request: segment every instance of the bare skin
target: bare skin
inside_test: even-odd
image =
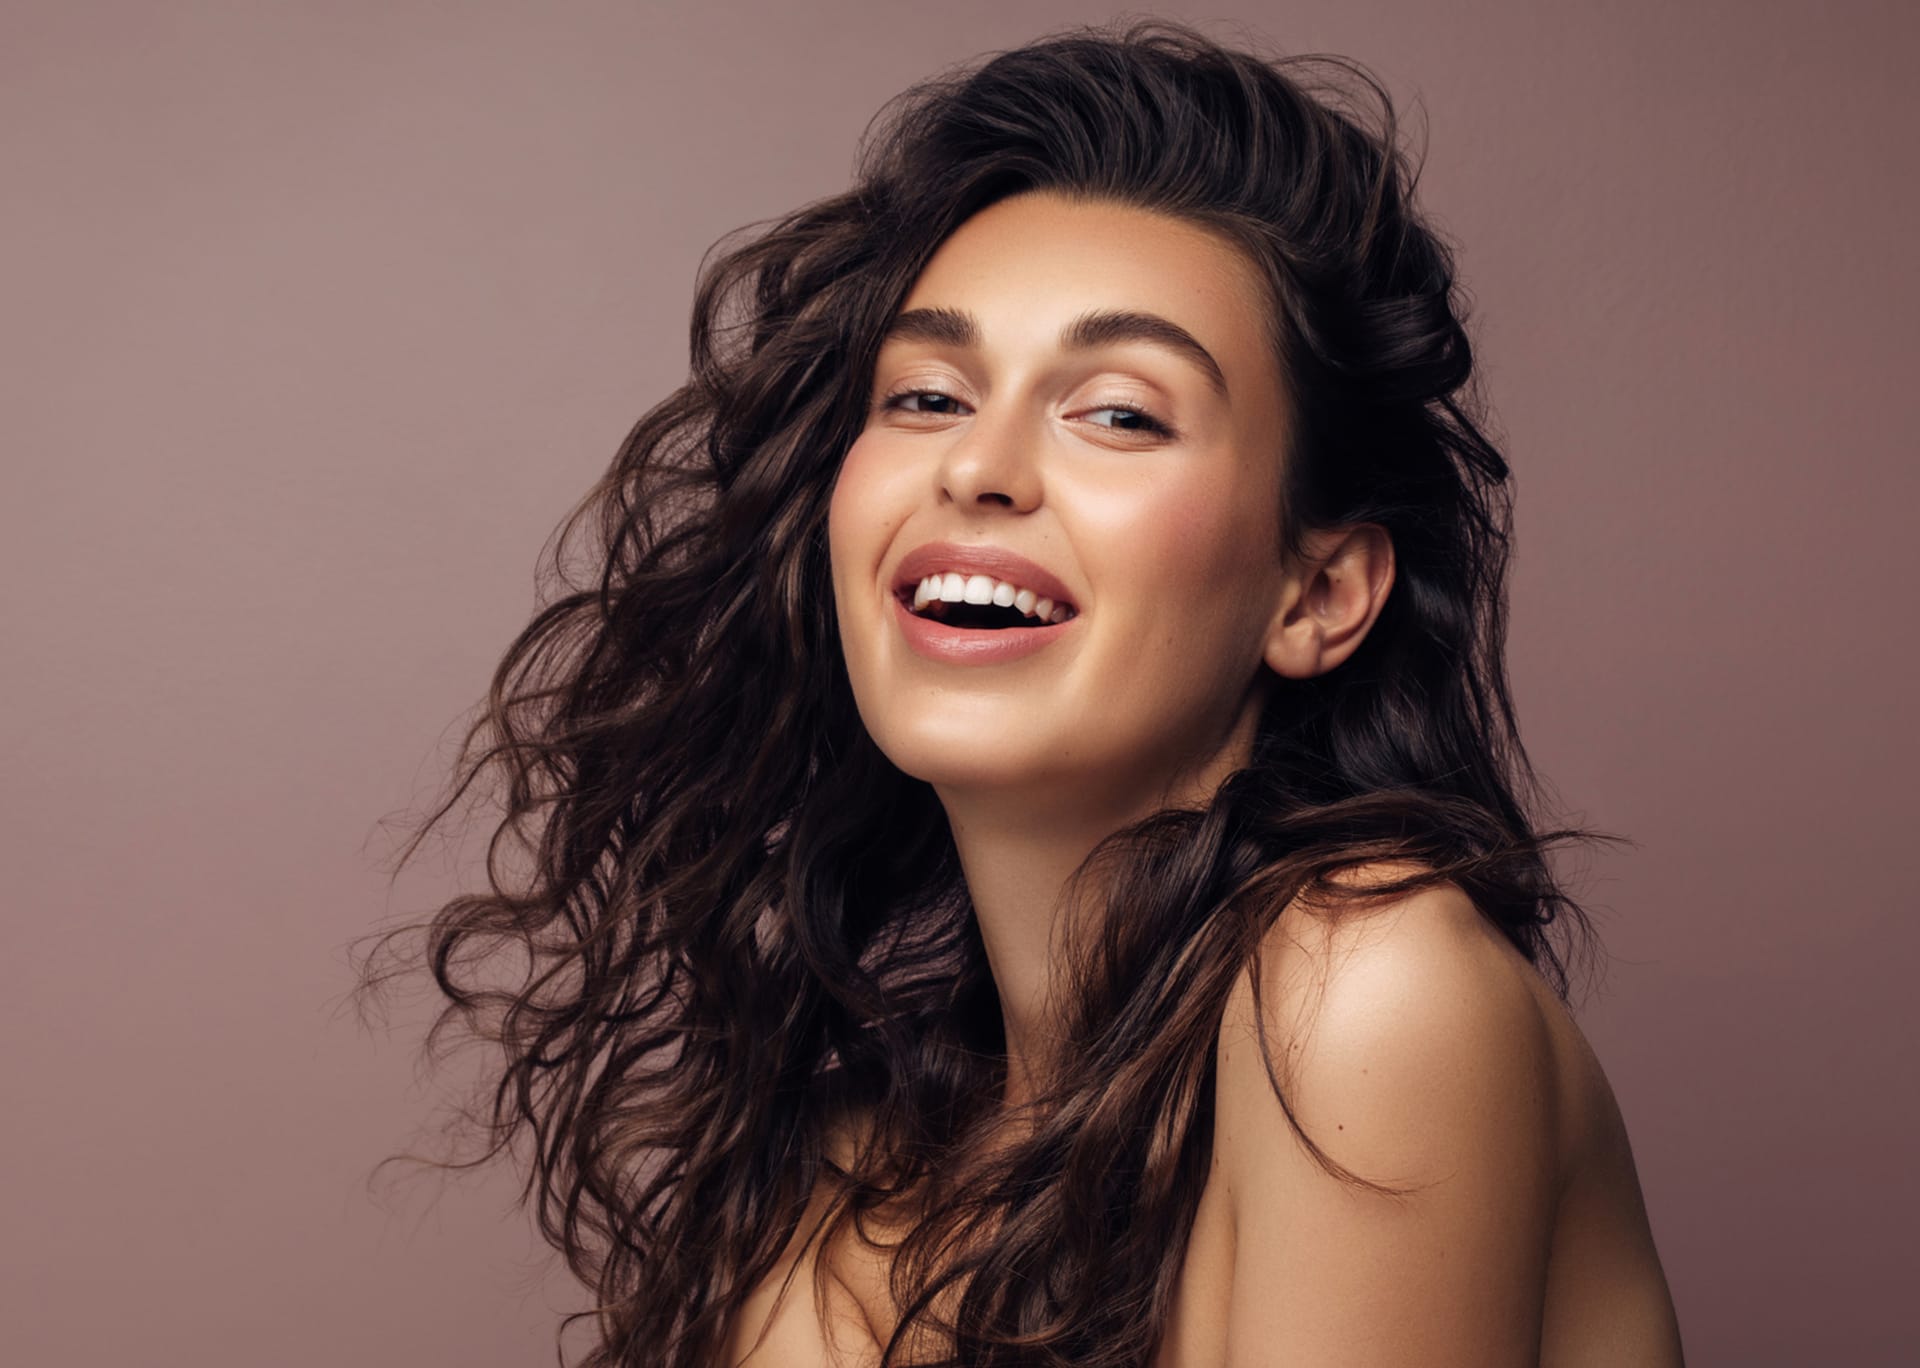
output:
[[[1393,582],[1393,545],[1378,526],[1323,529],[1297,563],[1277,550],[1278,454],[1287,408],[1259,313],[1259,282],[1235,246],[1194,225],[1129,207],[1034,194],[996,204],[965,223],[935,254],[902,307],[964,317],[970,327],[889,339],[879,357],[870,422],[844,461],[829,526],[843,649],[864,723],[894,764],[933,786],[948,815],[1001,1000],[1009,1046],[1008,1103],[1025,1099],[1030,1078],[1055,1065],[1051,1021],[1064,881],[1102,835],[1163,805],[1203,798],[1251,754],[1254,724],[1272,676],[1317,676],[1347,660],[1376,619]],[[1527,1366],[1680,1365],[1679,1337],[1618,1110],[1594,1054],[1548,986],[1457,889],[1447,886],[1366,913],[1331,920],[1296,904],[1279,914],[1262,957],[1263,1013],[1256,1019],[1249,978],[1226,1006],[1219,1036],[1214,1156],[1156,1365]],[[1002,546],[1041,565],[1067,587],[1080,616],[1053,644],[1019,661],[983,667],[930,659],[907,648],[894,615],[895,572],[906,552],[933,541]],[[756,1365],[872,1365],[897,1322],[884,1249],[849,1239],[824,1250],[810,1236],[832,1193],[821,1191],[786,1256],[732,1324],[725,1362]],[[1171,321],[1207,354],[1133,337],[1090,348],[1062,344],[1072,320],[1105,309]],[[1414,1189],[1390,1198],[1345,1184],[1315,1163],[1285,1119],[1253,1036],[1263,1028],[1295,1117],[1328,1157],[1364,1178]]]
[[[1286,1127],[1254,1044],[1250,978],[1229,1004],[1219,1037],[1214,1156],[1154,1368],[1213,1368],[1296,1363],[1363,1365],[1528,1364],[1542,1368],[1681,1367],[1683,1360],[1675,1311],[1653,1241],[1624,1125],[1602,1069],[1571,1015],[1537,972],[1450,886],[1335,924],[1290,908],[1267,943],[1265,1023],[1295,1111],[1307,1133],[1336,1161],[1376,1181],[1432,1180],[1435,1186],[1403,1202],[1347,1188],[1317,1166]],[[832,1194],[823,1189],[782,1262],[736,1319],[725,1363],[872,1368],[900,1318],[888,1287],[887,1227],[872,1246],[849,1235],[827,1250],[806,1241]],[[1454,1145],[1478,1147],[1480,1173],[1456,1155],[1422,1173],[1440,1144],[1428,1126],[1446,1113],[1405,1106],[1406,1079],[1489,1055],[1474,1031],[1530,1035],[1535,1047],[1518,1055],[1532,1071],[1537,1109],[1500,1102],[1514,1076],[1499,1068],[1478,1070],[1453,1096],[1479,1087],[1497,1109],[1495,1124],[1452,1126]],[[1398,984],[1410,976],[1474,993],[1487,1012],[1430,1014],[1416,1023],[1454,1038],[1387,1056],[1406,1070],[1369,1091],[1359,1059],[1409,1025]],[[824,1300],[812,1295],[815,1271],[824,1273]],[[1488,1277],[1489,1263],[1503,1263],[1506,1278]],[[1448,1258],[1464,1239],[1472,1257]]]

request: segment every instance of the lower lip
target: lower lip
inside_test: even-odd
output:
[[[957,628],[935,620],[917,616],[897,596],[893,600],[897,620],[910,647],[922,656],[945,663],[975,665],[997,664],[1024,658],[1056,640],[1078,620],[1077,615],[1063,622],[1045,626],[992,629]]]

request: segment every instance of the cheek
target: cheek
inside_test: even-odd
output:
[[[851,445],[842,461],[830,495],[827,522],[828,549],[833,587],[844,630],[850,601],[858,601],[874,583],[879,565],[909,509],[906,470],[884,441],[863,435]]]
[[[846,575],[862,560],[871,558],[872,547],[862,544],[870,536],[875,520],[872,504],[875,500],[873,462],[861,439],[856,440],[843,459],[830,495],[828,514],[829,555],[836,589],[840,588]]]
[[[847,450],[841,462],[830,497],[830,520],[846,517],[854,521],[863,519],[896,495],[900,474],[900,461],[889,454],[884,438],[867,433],[856,439]]]
[[[1183,650],[1236,649],[1237,642],[1217,640],[1238,635],[1252,612],[1265,613],[1259,601],[1266,577],[1260,572],[1273,553],[1264,540],[1266,532],[1246,491],[1223,485],[1198,484],[1163,494],[1133,540],[1136,572],[1150,574],[1147,599],[1153,604],[1158,644]]]

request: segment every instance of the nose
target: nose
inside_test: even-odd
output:
[[[938,473],[942,494],[967,510],[994,505],[1025,513],[1038,505],[1041,497],[1041,472],[1036,458],[1044,436],[1010,410],[994,416],[979,411],[943,451]]]

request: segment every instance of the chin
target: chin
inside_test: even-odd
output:
[[[948,730],[911,727],[879,729],[868,728],[879,748],[896,767],[909,776],[937,787],[960,789],[1020,789],[1055,785],[1065,776],[1057,766],[1063,750],[1059,743],[1001,733],[984,740],[976,728],[956,728]]]

